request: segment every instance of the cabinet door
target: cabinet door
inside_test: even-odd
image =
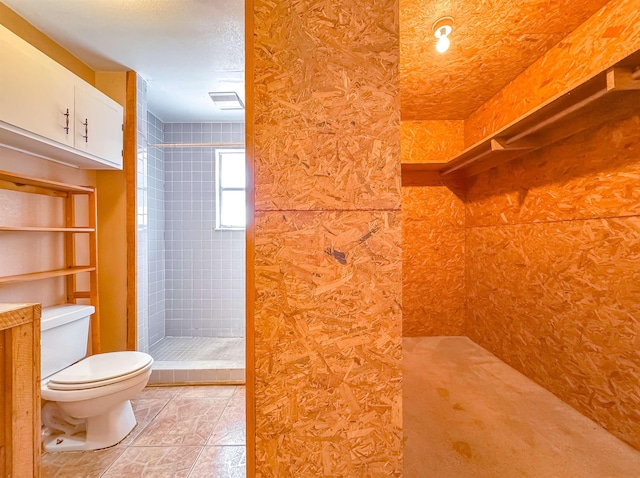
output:
[[[72,75],[45,55],[26,43],[0,32],[0,99],[0,120],[17,127],[66,145],[73,146],[73,124],[74,96]]]
[[[93,88],[76,85],[75,90],[75,136],[74,147],[107,161],[122,168],[123,130],[123,111],[121,106],[97,90]]]

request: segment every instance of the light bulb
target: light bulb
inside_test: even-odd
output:
[[[439,53],[443,53],[447,51],[450,45],[450,41],[447,36],[441,36],[438,40],[436,45],[436,49]]]
[[[436,45],[436,49],[439,53],[443,53],[447,51],[450,45],[450,41],[447,37],[452,33],[454,18],[447,16],[441,18],[434,23],[433,28],[434,35],[438,40]]]

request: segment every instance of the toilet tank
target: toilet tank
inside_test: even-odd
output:
[[[96,311],[93,306],[66,304],[42,308],[41,327],[41,375],[42,379],[46,378],[78,361],[86,356],[89,330],[90,316]]]

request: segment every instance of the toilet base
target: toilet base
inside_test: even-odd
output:
[[[87,418],[86,427],[86,432],[82,432],[69,436],[62,434],[55,434],[44,436],[44,452],[77,451],[84,451],[105,448],[115,445],[125,438],[137,424],[130,400],[126,400],[111,410],[101,415]]]

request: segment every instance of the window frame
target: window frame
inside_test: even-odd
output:
[[[216,213],[215,230],[246,230],[246,208],[245,211],[245,222],[244,226],[230,226],[221,224],[222,211],[223,203],[222,196],[225,191],[241,191],[245,193],[245,207],[246,205],[246,193],[247,189],[246,184],[246,148],[215,148],[215,185]],[[232,188],[226,187],[222,187],[221,176],[222,159],[220,157],[227,153],[240,153],[244,156],[245,166],[245,184],[243,188],[236,187]]]

